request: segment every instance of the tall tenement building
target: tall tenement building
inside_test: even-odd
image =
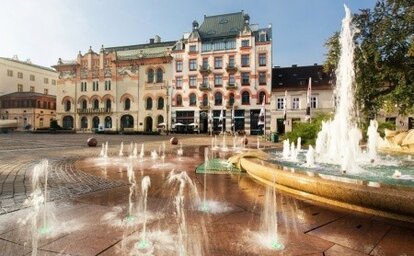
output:
[[[163,43],[157,35],[146,44],[106,48],[102,47],[98,54],[91,49],[85,54],[79,53],[76,60],[66,61],[59,59],[58,64],[54,66],[59,73],[57,96],[57,119],[63,127],[89,131],[102,127],[108,130],[117,130],[152,131],[160,127],[182,132],[195,130],[204,133],[213,130],[242,131],[248,134],[257,134],[262,129],[258,125],[260,109],[264,98],[267,111],[265,129],[270,130],[270,107],[272,59],[272,27],[262,28],[250,23],[249,15],[242,12],[213,16],[205,16],[201,26],[194,20],[191,33],[185,33],[182,39]],[[225,120],[222,127],[218,124],[221,111]],[[234,128],[231,127],[234,119]]]
[[[260,130],[258,122],[262,100],[265,99],[267,111],[269,106],[271,91],[272,49],[272,35],[271,26],[262,29],[255,25],[251,24],[248,14],[241,12],[212,16],[205,16],[201,25],[195,20],[192,24],[192,33],[184,35],[183,39],[178,41],[172,51],[173,61],[172,122],[180,124],[194,124],[198,126],[200,132],[204,133],[210,130],[217,131],[224,129],[228,131],[232,131],[232,112],[234,112],[234,131],[243,131],[249,134],[257,134]],[[222,111],[225,119],[223,123],[224,127],[220,126],[219,119]],[[270,112],[266,122],[266,130],[270,130]]]

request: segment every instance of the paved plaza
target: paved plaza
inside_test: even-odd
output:
[[[203,135],[181,135],[177,136],[184,150],[182,158],[177,156],[178,147],[168,144],[170,136],[100,135],[92,135],[98,139],[98,148],[89,148],[85,143],[92,134],[46,134],[10,133],[0,135],[0,255],[34,255],[30,223],[25,221],[33,211],[25,202],[33,191],[32,183],[33,167],[45,158],[50,166],[48,178],[48,207],[55,217],[56,227],[48,236],[38,239],[36,255],[182,255],[177,248],[181,237],[186,237],[184,244],[187,249],[187,255],[317,255],[322,256],[353,255],[414,255],[414,224],[401,222],[323,205],[281,192],[276,192],[277,212],[277,231],[284,246],[283,250],[268,249],[262,246],[258,233],[262,219],[266,189],[246,174],[209,174],[205,177],[201,174],[195,174],[194,170],[204,159],[204,147],[211,145],[211,137]],[[146,228],[154,250],[144,253],[134,251],[143,229],[143,223],[138,221],[130,225],[122,225],[128,209],[130,186],[125,165],[128,157],[118,157],[121,141],[127,153],[130,142],[144,143],[147,160],[133,167],[139,189],[144,176],[150,176],[151,186],[148,192],[148,220]],[[213,212],[199,212],[189,206],[189,191],[185,191],[184,206],[186,233],[181,235],[175,204],[178,187],[166,181],[172,168],[177,172],[185,171],[194,183],[201,196],[206,183],[206,198],[216,204]],[[166,159],[150,160],[150,151],[159,150],[164,141],[166,148]],[[100,160],[101,143],[107,142],[109,146],[109,164]],[[256,137],[249,137],[249,147],[256,147]],[[280,146],[266,141],[263,147]],[[229,153],[215,155],[222,158],[229,157]],[[131,198],[137,205],[140,197],[135,196]]]

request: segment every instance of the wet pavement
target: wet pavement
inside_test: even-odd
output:
[[[414,255],[414,225],[318,204],[276,190],[277,236],[284,246],[284,250],[275,250],[261,245],[264,240],[261,229],[266,195],[266,188],[244,174],[195,174],[194,169],[203,162],[204,147],[211,145],[211,136],[177,136],[184,149],[183,156],[177,157],[178,146],[173,146],[168,143],[170,136],[92,135],[98,139],[99,145],[95,148],[87,148],[86,141],[91,134],[41,134],[12,133],[0,135],[0,255],[199,255],[358,255]],[[50,166],[48,185],[48,210],[54,214],[54,230],[38,240],[37,250],[33,252],[33,235],[30,222],[24,222],[33,212],[33,208],[26,206],[25,201],[33,191],[31,180],[34,165],[47,158]],[[184,171],[196,186],[200,199],[204,199],[204,184],[206,184],[206,198],[210,211],[204,212],[195,206],[189,184],[182,189],[184,194],[182,208],[177,208],[177,196],[180,191],[178,184],[167,182],[172,169],[177,173]],[[133,168],[137,185],[132,191],[131,201],[136,209],[142,209],[141,181],[145,175],[151,178],[151,186],[148,192],[147,214],[143,217],[136,212],[137,218],[128,223],[125,218],[128,214],[130,187],[127,170],[129,163]],[[146,155],[143,161],[128,158],[130,142],[138,143],[138,152],[144,142]],[[143,219],[147,219],[147,240],[152,242],[147,251],[137,249],[143,233]],[[166,159],[151,159],[150,152],[161,149],[164,141],[166,148]],[[99,157],[101,149],[100,144],[107,141],[109,145],[108,160]],[[124,157],[118,157],[120,142],[124,142]],[[256,147],[256,137],[249,137],[249,147]],[[215,156],[225,158],[232,154],[215,152]],[[262,146],[268,147],[277,145],[266,141]]]

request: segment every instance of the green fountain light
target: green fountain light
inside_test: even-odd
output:
[[[149,247],[150,245],[150,244],[147,240],[143,240],[139,242],[136,244],[136,247],[139,249],[145,249]]]
[[[51,228],[47,226],[44,226],[40,228],[39,227],[38,232],[39,234],[44,235],[50,232],[51,230]]]
[[[271,248],[277,250],[282,250],[284,249],[284,245],[278,241],[273,241],[271,244]]]
[[[131,215],[129,215],[124,219],[125,221],[130,223],[135,221],[136,217],[135,219],[135,216]]]

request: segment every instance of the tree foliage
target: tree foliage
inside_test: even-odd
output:
[[[396,106],[395,108],[401,115],[413,111],[414,101],[414,5],[411,0],[378,0],[374,8],[360,10],[354,17],[354,24],[357,29],[355,36],[355,41],[356,47],[355,51],[356,91],[356,98],[360,108],[367,118],[372,118],[378,113],[380,109],[386,109],[387,106]],[[325,64],[326,71],[333,71],[336,67],[339,57],[338,51],[340,47],[338,41],[338,33],[335,33],[325,44],[328,49],[327,58]]]

